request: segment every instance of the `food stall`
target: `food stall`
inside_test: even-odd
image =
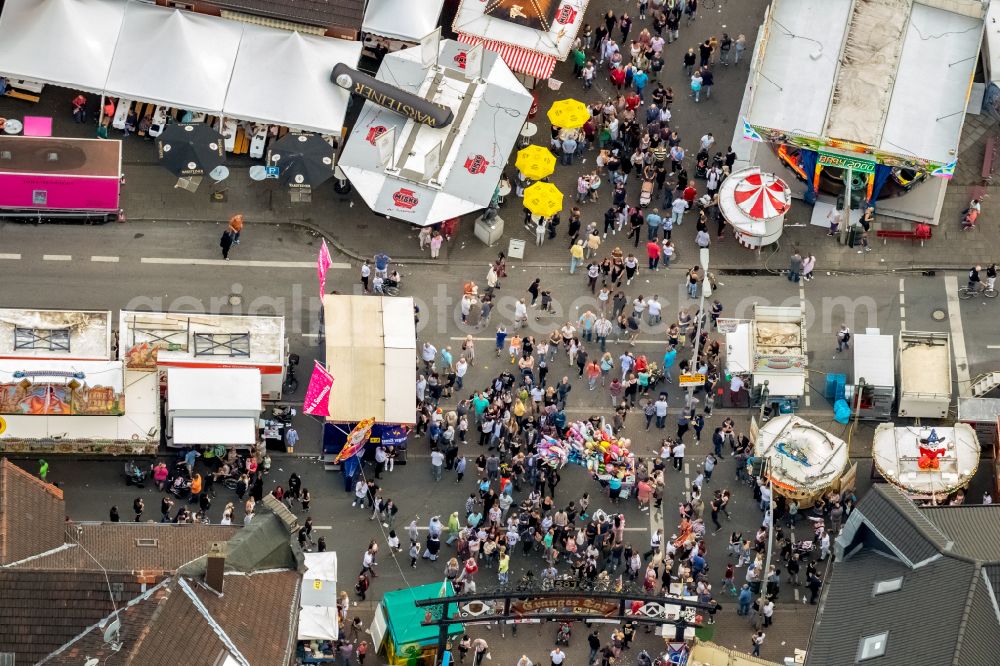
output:
[[[438,24],[444,0],[423,0],[418,3],[411,0],[368,0],[362,25],[362,38],[365,49],[374,51],[380,38],[384,40],[389,51],[395,51],[418,44],[422,38],[434,31]]]
[[[288,346],[284,317],[256,315],[218,315],[169,312],[143,312],[121,310],[119,320],[119,355],[130,370],[159,373],[160,386],[166,389],[168,368],[205,368],[210,369],[251,368],[258,370],[261,398],[265,400],[280,400],[285,376]]]
[[[422,600],[455,595],[450,580],[443,583],[433,583],[384,593],[375,611],[375,615],[369,631],[375,651],[391,666],[414,666],[440,663],[437,659],[437,647],[439,636],[439,628],[435,626],[422,626],[427,609],[419,608],[414,603]],[[452,640],[463,632],[463,624],[448,625],[447,633]],[[447,617],[455,616],[457,609],[456,604],[451,604],[446,609]]]
[[[533,88],[537,81],[547,79],[551,76],[557,61],[565,61],[583,24],[589,0],[534,0],[530,3],[517,0],[494,0],[488,3],[477,0],[461,0],[452,25],[460,42],[471,45],[482,43],[486,48],[498,53],[513,71],[517,72],[527,87]]]
[[[728,374],[751,375],[750,390],[754,406],[765,405],[765,415],[770,416],[779,413],[789,413],[795,410],[805,392],[808,360],[803,350],[803,315],[801,307],[780,307],[754,305],[752,320],[738,321],[726,331],[726,370]]]
[[[872,448],[874,471],[883,479],[904,491],[915,500],[923,500],[938,504],[947,501],[950,495],[966,488],[976,472],[980,458],[980,445],[972,426],[958,422],[952,427],[896,427],[894,423],[883,423],[876,428]]]
[[[759,167],[750,167],[731,174],[723,181],[719,190],[719,209],[726,220],[732,227],[737,241],[745,247],[759,250],[763,246],[776,242],[781,236],[784,218],[791,206],[792,193],[785,181],[772,174],[762,172]]]
[[[340,168],[370,208],[377,213],[424,227],[488,207],[495,196],[503,170],[528,114],[533,99],[500,58],[489,50],[482,53],[481,68],[466,61],[466,48],[451,39],[439,41],[439,67],[423,65],[421,48],[406,49],[386,55],[372,84],[359,87],[376,91],[364,104],[359,122],[354,125],[339,161]],[[394,100],[402,94],[415,95],[415,101],[386,108],[370,98]],[[349,80],[358,75],[340,69]]]
[[[5,453],[45,453],[138,454],[155,452],[159,443],[160,411],[155,377],[130,370],[113,356],[112,312],[106,311],[0,308],[0,449]]]
[[[324,296],[324,313],[327,369],[334,379],[329,395],[329,414],[324,425],[323,442],[324,461],[328,470],[335,469],[338,463],[347,484],[357,472],[361,457],[373,455],[375,443],[394,448],[397,462],[405,462],[406,430],[416,422],[416,339],[413,298],[400,297],[360,296],[331,294]],[[365,436],[354,454],[341,461],[336,461],[358,423],[366,421]]]
[[[849,450],[846,442],[794,414],[784,414],[771,419],[758,427],[755,419],[751,426],[751,438],[755,457],[766,461],[765,473],[775,492],[799,503],[800,507],[807,508],[830,489],[840,489],[842,482],[853,479],[855,475],[849,460]]]
[[[258,422],[262,408],[260,392],[260,372],[255,368],[198,368],[172,367],[166,369],[167,383],[167,445],[176,448],[199,447],[227,447],[250,448],[257,443]]]
[[[880,335],[876,329],[869,329],[875,331],[853,336],[851,343],[853,348],[854,384],[847,386],[845,392],[845,400],[860,419],[889,420],[892,415],[892,409],[895,397],[895,383],[894,344],[893,335]]]
[[[336,648],[339,632],[337,605],[337,554],[333,550],[320,553],[304,553],[305,572],[302,580],[299,605],[297,656],[301,664],[327,663],[336,664],[340,657]]]

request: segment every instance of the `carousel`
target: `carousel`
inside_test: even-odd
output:
[[[766,461],[764,474],[772,484],[774,492],[798,502],[800,507],[807,508],[830,489],[838,490],[840,482],[850,467],[848,447],[845,441],[836,437],[792,413],[775,417],[764,424],[757,430],[754,439],[754,457]]]
[[[759,250],[763,246],[775,242],[781,236],[784,217],[791,205],[791,191],[786,183],[775,175],[761,172],[760,167],[752,167],[732,173],[723,182],[719,191],[719,207],[727,222],[733,227],[736,238],[740,244],[748,248]]]
[[[894,423],[884,423],[877,427],[874,436],[872,454],[876,471],[888,482],[904,491],[914,500],[928,501],[935,504],[945,503],[952,496],[965,489],[975,474],[980,460],[980,446],[974,429],[966,423],[957,423],[952,427],[894,427]]]

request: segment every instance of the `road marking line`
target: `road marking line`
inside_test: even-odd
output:
[[[987,345],[986,348],[989,349],[1000,349],[1000,345]]]
[[[17,253],[0,253],[0,260],[21,260],[21,254]]]
[[[900,291],[900,295],[899,300],[901,306],[905,305],[905,295],[903,291]]]
[[[318,338],[322,335],[319,333],[302,333],[300,334],[302,337],[311,338]]]
[[[53,255],[45,254],[42,258],[47,261],[72,261],[72,255]]]
[[[120,262],[118,256],[103,256],[95,255],[90,257],[91,262],[116,263]]]
[[[152,264],[183,265],[228,266],[253,267],[296,268],[309,268],[316,269],[316,261],[280,261],[246,260],[203,259],[187,258],[144,257],[140,259],[141,263]],[[350,264],[344,263],[332,263],[330,269],[350,269]]]
[[[313,526],[314,531],[315,530],[332,530],[333,526],[324,525],[322,526]]]
[[[900,318],[901,320],[905,320],[905,308],[904,306],[900,306]]]
[[[971,382],[963,326],[961,317],[957,278],[953,275],[945,276],[945,283],[947,295],[949,323],[951,329],[952,347],[956,370],[959,396],[964,397],[971,397]]]
[[[899,283],[899,292],[900,314],[900,330],[906,330],[905,321],[905,278],[900,278]]]

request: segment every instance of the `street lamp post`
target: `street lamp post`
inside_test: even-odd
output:
[[[704,311],[705,297],[712,294],[709,278],[708,280],[709,252],[709,248],[701,248],[699,255],[700,264],[705,274],[703,279],[701,295],[699,305],[699,310],[696,327],[691,366],[691,374],[696,374],[698,357],[699,352],[701,331],[704,318]],[[688,387],[689,397],[693,397],[695,386],[692,385]]]

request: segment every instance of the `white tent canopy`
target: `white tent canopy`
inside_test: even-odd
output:
[[[208,113],[218,113],[223,109],[234,63],[244,28],[239,23],[177,10],[170,10],[147,4],[129,3],[105,89],[108,95],[129,99],[142,100]]]
[[[6,0],[0,19],[0,73],[11,78],[37,80],[99,94],[104,88],[125,11],[125,4],[120,0]]]
[[[440,16],[443,0],[424,0],[417,2],[410,0],[369,0],[362,27],[364,32],[409,42],[417,42],[436,28]]]
[[[301,586],[298,640],[334,640],[338,637],[337,594],[337,552],[328,551],[321,553],[305,553],[304,557],[306,569]]]
[[[331,82],[329,78],[333,65],[340,62],[357,64],[362,48],[361,43],[276,30],[247,24],[236,60],[224,109],[227,116],[258,122],[282,124],[320,133],[331,133],[334,124],[342,125],[350,93]]]
[[[361,43],[256,26],[132,0],[8,0],[0,17],[0,74],[118,97],[257,122],[271,123],[326,134],[341,134],[349,94],[329,80],[329,72],[339,62],[355,67],[360,57]]]

